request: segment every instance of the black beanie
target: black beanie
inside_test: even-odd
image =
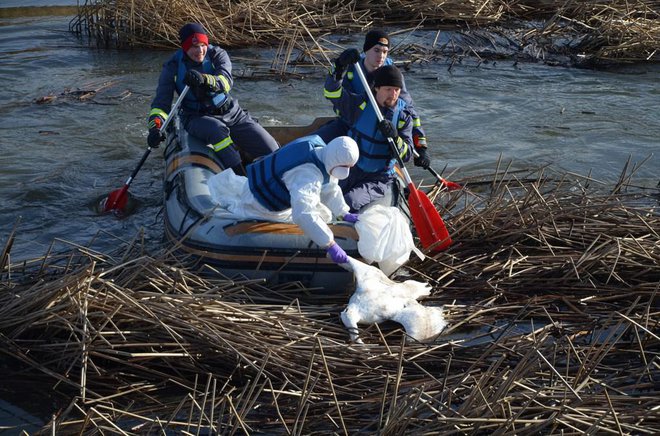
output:
[[[389,48],[389,41],[390,39],[387,33],[381,30],[372,30],[367,33],[365,37],[365,41],[363,47],[364,53],[376,45],[381,45]]]
[[[183,43],[189,37],[194,34],[201,34],[206,35],[207,33],[202,25],[198,23],[188,23],[183,26],[179,31],[180,43]]]
[[[374,87],[386,86],[390,86],[397,87],[401,89],[403,88],[403,77],[401,73],[397,67],[393,65],[386,65],[377,69],[374,74]]]

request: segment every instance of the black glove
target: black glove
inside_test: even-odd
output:
[[[161,132],[159,128],[155,127],[154,127],[150,129],[149,128],[149,132],[147,140],[148,146],[152,148],[158,148],[159,144],[165,139],[165,135]]]
[[[395,141],[395,143],[398,136],[398,133],[393,124],[388,119],[382,119],[378,124],[378,128],[382,135]]]
[[[431,160],[430,156],[426,147],[422,147],[418,148],[415,148],[416,153],[417,151],[418,156],[414,158],[414,165],[426,169],[430,168]]]
[[[220,82],[220,84],[217,79],[214,75],[208,74],[203,74],[195,70],[189,70],[184,78],[184,83],[192,88],[202,88],[206,91],[219,92],[228,92],[224,89],[224,85]]]
[[[359,61],[360,57],[358,50],[353,48],[343,51],[338,57],[335,62],[337,66],[342,67],[346,67]]]
[[[184,78],[184,84],[188,86],[193,89],[198,89],[204,85],[205,85],[205,75],[195,70],[188,70]]]
[[[334,75],[336,80],[341,80],[342,77],[347,67],[348,66],[355,63],[359,60],[360,56],[358,50],[353,48],[354,49],[348,49],[341,53],[339,57],[335,61],[335,68]]]

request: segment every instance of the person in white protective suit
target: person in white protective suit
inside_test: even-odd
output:
[[[349,208],[338,185],[338,181],[346,178],[359,157],[358,145],[351,137],[339,136],[326,144],[317,134],[297,139],[246,167],[247,177],[237,176],[230,170],[226,170],[209,179],[209,188],[215,201],[234,216],[245,219],[263,219],[279,221],[291,220],[300,227],[309,238],[318,245],[325,248],[333,261],[337,263],[346,263],[348,259],[346,253],[334,240],[334,236],[327,224],[334,217],[349,222],[357,223],[358,215],[349,213]]]

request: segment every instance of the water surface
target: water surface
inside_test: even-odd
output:
[[[170,56],[170,51],[137,50],[121,52],[91,48],[68,32],[69,16],[26,16],[0,19],[0,102],[0,243],[1,248],[15,224],[20,220],[11,260],[42,256],[55,239],[84,244],[95,238],[99,248],[113,248],[119,239],[129,240],[144,229],[146,243],[155,249],[162,240],[161,187],[163,164],[160,150],[153,152],[129,190],[139,203],[137,211],[125,219],[97,215],[93,208],[96,199],[122,186],[146,149],[146,118],[162,63]],[[406,74],[406,80],[424,121],[436,170],[447,169],[454,179],[493,172],[498,158],[513,162],[512,168],[526,168],[547,165],[614,183],[629,156],[637,164],[658,150],[660,123],[659,98],[660,68],[656,65],[623,68],[613,71],[595,71],[502,61],[477,66],[468,62],[452,64],[449,60],[414,66]],[[321,72],[301,80],[280,81],[237,78],[234,93],[244,107],[265,124],[308,124],[314,117],[331,115],[330,105],[322,96],[323,76]],[[274,50],[246,49],[230,51],[237,75],[247,70],[247,59],[269,59]],[[654,156],[637,172],[635,183],[650,187],[658,184],[658,156]],[[412,177],[432,181],[430,173],[411,167]],[[430,45],[436,33],[414,35]],[[55,0],[55,4],[71,5],[67,1]],[[360,35],[351,40],[359,47]],[[38,104],[47,97],[50,103]]]

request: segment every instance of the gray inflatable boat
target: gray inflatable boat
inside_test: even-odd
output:
[[[165,151],[164,206],[165,236],[176,254],[183,262],[199,266],[206,265],[232,279],[263,279],[268,286],[299,281],[304,287],[328,290],[344,290],[352,284],[353,274],[338,266],[326,256],[326,251],[307,238],[297,225],[290,223],[250,220],[238,220],[223,213],[212,199],[207,182],[211,176],[224,170],[212,149],[187,133],[177,117],[169,127]],[[329,225],[337,242],[351,257],[360,258],[357,248],[358,235],[352,223],[334,222]],[[280,144],[286,144],[292,140],[309,134],[330,119],[318,118],[309,126],[273,127],[267,128]],[[396,206],[399,202],[401,188],[399,185],[385,203]]]

